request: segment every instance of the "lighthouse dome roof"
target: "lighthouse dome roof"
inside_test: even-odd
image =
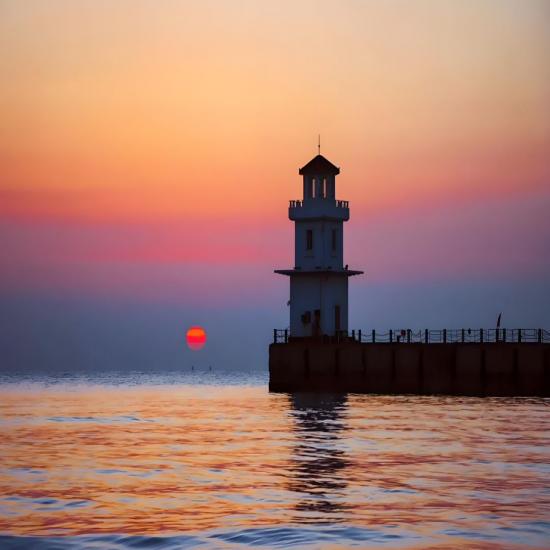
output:
[[[299,175],[336,175],[340,173],[340,169],[329,161],[322,155],[319,154],[316,156],[305,165],[299,169]]]

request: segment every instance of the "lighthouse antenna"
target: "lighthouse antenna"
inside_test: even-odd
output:
[[[318,146],[317,144],[318,150],[318,154],[320,154],[321,147],[320,134],[318,134]]]

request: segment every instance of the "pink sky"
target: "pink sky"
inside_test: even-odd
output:
[[[352,283],[368,289],[369,281],[409,284],[413,281],[528,280],[549,278],[550,198],[550,13],[547,2],[491,0],[480,2],[303,2],[126,2],[6,2],[0,8],[0,41],[5,55],[0,66],[0,162],[1,292],[71,292],[85,295],[228,305],[287,292],[270,270],[292,265],[292,225],[287,219],[287,201],[302,194],[297,169],[315,155],[317,134],[322,135],[322,152],[343,170],[337,181],[337,196],[351,201],[352,221],[347,225],[347,262],[366,271],[368,278]]]

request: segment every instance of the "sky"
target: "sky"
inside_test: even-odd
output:
[[[314,157],[319,133],[323,154],[342,169],[337,179],[337,197],[350,201],[351,219],[345,226],[345,263],[367,273],[350,281],[350,329],[493,327],[499,312],[508,328],[550,326],[550,2],[533,0],[243,1],[15,1],[3,0],[0,6],[0,370],[154,369],[169,368],[267,368],[267,347],[274,329],[288,326],[288,279],[274,274],[272,269],[293,267],[293,227],[287,216],[288,199],[301,198],[299,168]],[[199,353],[186,349],[185,334],[190,325],[203,325],[210,339]]]

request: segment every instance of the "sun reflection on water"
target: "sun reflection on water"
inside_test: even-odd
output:
[[[415,547],[472,546],[494,548],[526,542],[542,548],[550,533],[547,485],[549,470],[549,424],[546,400],[523,400],[285,394],[269,394],[264,387],[171,385],[28,387],[0,386],[0,413],[2,433],[0,444],[0,534],[69,536],[94,534],[175,535],[183,533],[213,537],[242,537],[246,543],[268,534],[291,545],[303,540],[309,529],[326,527],[331,537],[318,544],[350,544],[354,541]]]

